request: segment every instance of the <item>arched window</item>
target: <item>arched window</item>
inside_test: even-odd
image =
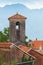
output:
[[[19,30],[20,26],[20,23],[18,22],[16,22],[16,30]]]
[[[16,22],[16,37],[19,41],[20,39],[20,23],[18,22]]]

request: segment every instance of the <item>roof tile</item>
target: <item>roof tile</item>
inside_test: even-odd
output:
[[[22,46],[19,46],[22,50],[27,52],[29,49],[27,46],[20,45]]]
[[[8,18],[8,20],[11,19],[26,19],[26,17],[21,15],[17,13],[17,14],[14,15]]]
[[[13,43],[9,42],[0,42],[0,48],[10,48],[10,45]]]
[[[42,59],[43,57],[43,55],[39,53],[38,52],[31,49],[28,53],[33,56],[39,59]]]
[[[43,40],[34,40],[32,43],[32,48],[36,50],[38,50],[40,47],[41,45],[43,49]]]

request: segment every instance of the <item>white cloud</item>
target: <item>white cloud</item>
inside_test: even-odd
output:
[[[28,7],[28,8],[33,9],[38,9],[43,8],[43,0],[26,0],[28,1],[25,0],[25,2],[22,0],[23,1],[19,0],[21,1],[15,0],[10,0],[7,2],[8,1],[0,2],[0,7],[3,7],[7,5],[15,4],[17,1],[17,3],[21,3]]]
[[[1,2],[0,5],[0,7],[3,7],[7,5],[11,5],[15,3],[11,2],[7,3],[9,2]]]
[[[38,9],[43,8],[43,1],[42,3],[36,2],[34,3],[25,3],[24,6],[25,4],[28,8],[33,9]]]

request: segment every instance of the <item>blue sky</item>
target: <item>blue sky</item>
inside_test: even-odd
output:
[[[35,39],[38,38],[38,39],[43,39],[43,9],[40,8],[43,8],[43,0],[0,0],[0,7],[3,7],[7,5],[11,5],[16,3],[21,3],[21,4],[24,4],[29,9],[30,13],[28,12],[28,14],[26,13],[28,15],[27,20],[28,22],[27,23],[26,33],[27,33],[27,35],[30,39]],[[6,13],[7,12],[7,10],[5,11],[5,8],[4,11],[2,11],[0,10],[0,14],[1,16],[0,16],[0,29],[3,30],[4,25],[5,27],[7,27],[7,24],[6,24],[8,20],[7,20],[8,19],[8,17]],[[25,12],[22,12],[20,14],[25,13]],[[12,14],[13,14],[13,10],[12,10]],[[10,15],[11,13],[9,12]],[[5,13],[5,16],[4,13]],[[31,9],[33,9],[31,10]],[[7,19],[6,18],[7,17]],[[4,21],[4,23],[3,22]],[[2,8],[3,9],[3,8]],[[5,12],[4,11],[5,11]],[[1,13],[2,12],[2,13]],[[24,14],[23,14],[24,15]],[[28,30],[29,29],[29,30]]]
[[[28,8],[33,9],[38,9],[43,8],[43,0],[0,0],[0,7],[4,7],[6,5],[10,5],[16,3],[21,3],[28,7]]]

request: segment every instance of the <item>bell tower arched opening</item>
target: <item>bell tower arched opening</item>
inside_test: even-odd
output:
[[[20,40],[20,23],[18,22],[16,22],[16,39],[19,40]]]

